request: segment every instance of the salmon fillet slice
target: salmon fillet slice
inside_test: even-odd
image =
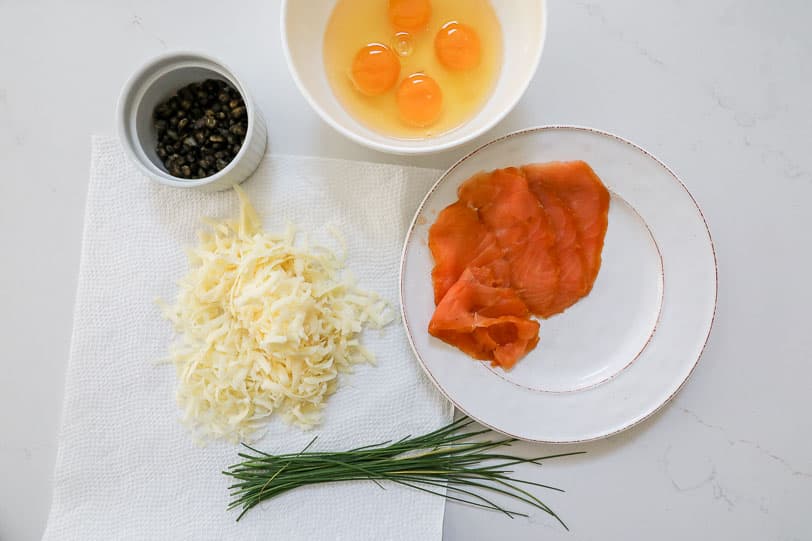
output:
[[[608,221],[609,192],[587,163],[576,161],[529,165],[519,168],[508,168],[475,175],[463,183],[458,190],[459,200],[442,211],[429,231],[429,246],[436,264],[432,272],[436,308],[429,325],[430,334],[458,348],[475,359],[487,360],[505,369],[510,368],[538,344],[539,323],[531,318],[532,313],[545,318],[561,312],[589,293],[600,270],[602,249]]]
[[[476,175],[461,185],[458,191],[459,199],[477,211],[480,221],[495,237],[510,268],[511,285],[532,313],[546,318],[555,302],[559,279],[559,267],[554,255],[555,233],[548,218],[536,197],[532,194],[523,173],[518,168],[508,168]]]
[[[531,191],[538,196],[546,192],[551,192],[558,196],[568,207],[575,221],[578,233],[578,239],[586,267],[587,287],[584,295],[590,291],[600,269],[603,244],[608,223],[608,213],[610,201],[609,192],[589,165],[581,160],[568,162],[553,162],[529,165],[523,167]]]
[[[559,268],[559,275],[558,288],[554,299],[543,316],[548,317],[561,312],[575,303],[589,291],[589,280],[586,265],[579,241],[577,224],[571,211],[561,198],[551,191],[531,186],[531,190],[539,201],[555,232],[554,254]]]
[[[539,323],[530,319],[528,309],[513,289],[504,286],[507,276],[500,276],[499,265],[492,267],[467,268],[437,306],[429,325],[430,334],[458,348],[475,359],[490,360],[496,365],[509,369],[538,343]]]
[[[476,211],[468,206],[463,201],[459,201],[442,210],[429,230],[429,247],[435,262],[432,274],[435,304],[439,304],[446,293],[459,278],[464,270],[480,251],[480,245],[487,236],[493,237],[480,221]]]

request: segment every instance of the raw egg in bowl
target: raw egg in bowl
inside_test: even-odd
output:
[[[472,140],[494,126],[517,104],[535,74],[544,44],[547,20],[546,0],[283,0],[281,20],[283,47],[291,74],[305,98],[326,123],[354,141],[377,150],[400,154],[420,154],[446,150]]]

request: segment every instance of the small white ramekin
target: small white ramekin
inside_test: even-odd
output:
[[[119,99],[117,113],[118,134],[125,150],[134,163],[145,175],[159,183],[180,188],[194,188],[206,191],[214,191],[226,189],[244,181],[255,171],[265,152],[267,140],[267,129],[264,119],[246,89],[233,72],[220,62],[205,55],[189,52],[173,52],[158,57],[152,60],[134,74],[125,85]],[[156,153],[157,134],[153,120],[153,112],[156,106],[173,95],[184,86],[212,78],[226,81],[237,90],[245,102],[248,121],[247,133],[239,152],[226,167],[214,175],[200,179],[182,179],[169,174]]]

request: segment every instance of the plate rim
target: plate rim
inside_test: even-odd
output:
[[[406,232],[401,253],[398,290],[401,319],[412,353],[423,371],[440,393],[456,408],[468,417],[480,424],[494,431],[522,441],[556,445],[564,445],[596,441],[610,437],[641,424],[663,409],[681,391],[693,374],[707,346],[716,318],[718,307],[718,260],[714,240],[703,211],[693,195],[678,175],[663,161],[639,145],[619,135],[603,130],[586,126],[562,124],[550,124],[537,126],[514,131],[489,141],[473,149],[460,158],[441,174],[424,196],[417,208]],[[698,212],[708,237],[714,269],[713,310],[703,343],[688,373],[673,392],[649,412],[637,419],[605,434],[582,439],[564,440],[551,440],[528,438],[505,431],[489,424],[472,415],[457,403],[443,388],[426,365],[416,347],[407,320],[404,302],[403,279],[407,250],[419,218],[428,200],[446,178],[463,162],[473,155],[490,146],[511,138],[537,133],[555,131],[568,130],[582,132],[587,132],[614,139],[631,147],[651,159],[671,176],[688,196]]]

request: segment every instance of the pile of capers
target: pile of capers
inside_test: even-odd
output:
[[[210,176],[225,168],[239,152],[247,132],[248,119],[244,100],[234,88],[222,80],[208,79],[202,82],[190,84],[180,89],[177,94],[156,106],[153,115],[157,136],[156,152],[169,173],[176,177],[187,179],[198,179]]]

